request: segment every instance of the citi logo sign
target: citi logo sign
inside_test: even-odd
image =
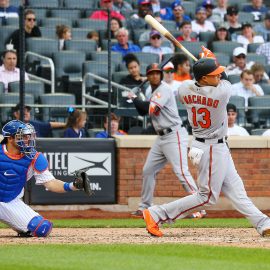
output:
[[[77,170],[82,170],[80,169],[86,170],[87,175],[91,176],[109,176],[112,174],[112,170],[111,153],[75,153],[71,152],[73,153],[68,153],[68,174],[72,173]]]

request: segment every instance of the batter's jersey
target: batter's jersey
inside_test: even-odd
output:
[[[211,86],[200,86],[194,81],[189,80],[183,82],[178,92],[180,100],[184,103],[187,109],[189,122],[192,128],[193,134],[195,137],[207,139],[219,139],[227,135],[228,123],[226,107],[228,102],[231,95],[231,83],[226,80],[221,80],[217,87]]]
[[[168,86],[168,85],[163,82],[161,82],[161,83],[156,90],[152,93],[150,101],[150,107],[153,106],[157,106],[161,109],[159,113],[157,114],[151,114],[151,118],[153,126],[154,126],[155,130],[159,130],[174,127],[172,126],[177,126],[182,124],[182,121],[178,113],[178,110],[174,94]]]

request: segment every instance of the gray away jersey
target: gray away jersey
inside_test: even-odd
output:
[[[184,104],[187,110],[189,122],[192,128],[193,134],[197,138],[219,139],[227,135],[228,123],[226,107],[228,102],[231,95],[231,83],[226,80],[221,80],[217,87],[211,86],[198,86],[195,81],[188,80],[183,82],[178,91],[179,97]]]
[[[152,114],[151,117],[153,125],[155,130],[159,130],[167,128],[170,128],[174,126],[181,125],[182,121],[178,113],[178,110],[176,102],[175,97],[168,85],[162,82],[158,88],[152,93],[150,101],[150,106],[154,106],[155,105],[159,107],[161,109],[158,115],[156,115]]]

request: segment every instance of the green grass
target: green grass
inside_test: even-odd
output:
[[[171,244],[149,245],[130,245],[126,244],[116,245],[73,245],[38,245],[16,246],[12,245],[0,246],[0,269],[11,270],[15,269],[26,270],[35,270],[44,269],[48,270],[65,269],[69,270],[74,269],[78,270],[85,269],[89,270],[93,269],[98,270],[136,270],[140,269],[145,270],[154,270],[159,269],[174,270],[179,269],[192,270],[196,269],[205,270],[217,269],[220,270],[227,269],[232,270],[236,269],[239,270],[270,269],[270,250],[221,247],[198,246],[192,245]]]
[[[58,219],[53,221],[55,228],[107,228],[105,227],[112,228],[144,228],[145,224],[143,220],[139,219],[64,219],[60,220]],[[171,227],[180,228],[247,228],[251,227],[250,223],[246,219],[238,218],[228,218],[224,219],[216,218],[217,219],[209,218],[199,220],[185,219],[179,220]],[[0,228],[7,227],[0,222]]]

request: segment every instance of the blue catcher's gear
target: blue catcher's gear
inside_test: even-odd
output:
[[[2,133],[4,137],[11,137],[11,136],[15,138],[15,141],[19,148],[21,153],[25,154],[28,158],[32,159],[34,158],[36,153],[35,144],[36,133],[34,127],[30,124],[17,120],[13,120],[4,125],[2,129]]]
[[[45,219],[41,216],[34,216],[36,217],[32,218],[27,227],[27,229],[31,232],[32,236],[39,237],[47,237],[50,233],[52,229],[53,225],[53,223],[46,219]]]

